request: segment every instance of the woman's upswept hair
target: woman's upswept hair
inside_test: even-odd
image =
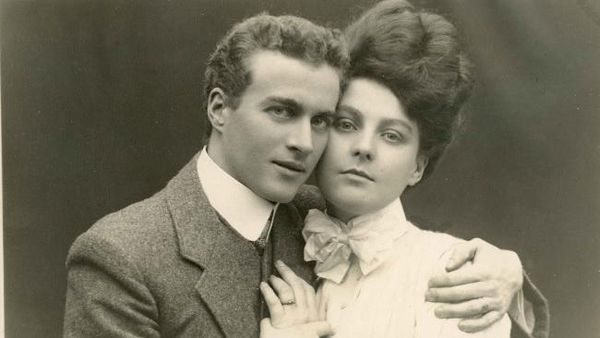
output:
[[[400,0],[387,0],[379,3],[366,12],[345,30],[350,56],[350,66],[347,74],[349,79],[361,77],[377,81],[390,89],[400,101],[410,119],[417,123],[420,134],[420,153],[428,158],[428,164],[422,178],[428,177],[451,140],[461,118],[460,109],[470,94],[473,84],[471,64],[461,48],[455,27],[443,17],[432,13],[417,11],[408,2]]]

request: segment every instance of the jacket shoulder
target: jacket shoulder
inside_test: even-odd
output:
[[[145,200],[133,204],[125,208],[103,217],[77,238],[70,249],[67,259],[67,264],[77,256],[96,256],[107,254],[106,247],[117,251],[131,262],[142,261],[165,243],[172,242],[174,247],[175,236],[166,202],[161,191],[155,195]]]
[[[313,185],[302,185],[291,203],[297,208],[302,219],[305,217],[309,210],[314,209],[325,210],[326,204],[324,199],[321,193],[317,187]]]

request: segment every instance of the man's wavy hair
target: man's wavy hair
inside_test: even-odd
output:
[[[316,66],[327,64],[338,70],[342,79],[345,70],[349,63],[347,50],[341,32],[317,25],[305,19],[294,16],[272,16],[264,13],[249,18],[235,25],[218,44],[216,49],[209,59],[205,73],[204,96],[206,104],[211,90],[217,87],[222,89],[228,98],[225,104],[234,108],[238,106],[240,97],[251,81],[251,73],[246,64],[249,57],[257,51],[262,50],[278,51],[285,55],[301,60]],[[208,134],[210,136],[211,126],[207,120]]]
[[[461,48],[455,27],[443,17],[435,14],[415,10],[409,2],[398,0],[387,0],[379,3],[366,12],[345,30],[351,63],[347,73],[348,79],[362,77],[374,80],[384,85],[394,93],[406,110],[408,117],[418,125],[420,136],[420,154],[428,157],[428,164],[423,175],[423,179],[431,174],[436,164],[450,142],[461,120],[461,108],[469,96],[473,86],[471,64]]]

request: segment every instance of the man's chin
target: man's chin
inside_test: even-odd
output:
[[[291,202],[297,193],[300,187],[300,183],[299,185],[287,185],[275,187],[269,188],[271,189],[266,189],[262,192],[261,197],[269,201],[276,203],[286,203]]]

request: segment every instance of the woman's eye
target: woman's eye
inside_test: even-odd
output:
[[[394,132],[387,132],[383,133],[384,140],[394,143],[398,143],[402,141],[403,140],[403,136],[401,134]]]
[[[340,130],[341,131],[351,131],[356,129],[353,123],[348,120],[342,119],[341,120],[337,120],[335,125],[336,129]]]

